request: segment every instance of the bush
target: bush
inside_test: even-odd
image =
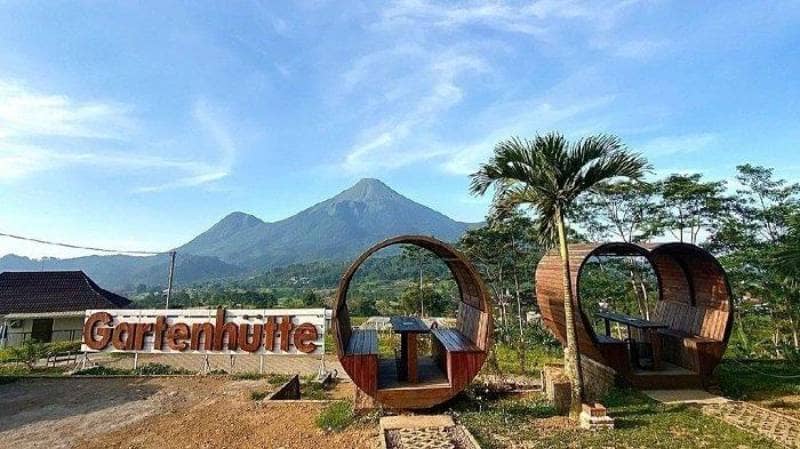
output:
[[[34,340],[26,340],[19,346],[8,348],[11,356],[9,360],[23,363],[29,368],[33,368],[37,360],[45,357],[47,353],[47,346]]]
[[[49,353],[77,352],[81,351],[81,342],[77,341],[61,341],[57,342],[48,343],[46,347],[46,352]]]
[[[115,368],[108,367],[102,366],[97,366],[85,369],[73,373],[73,375],[80,376],[108,376],[129,375],[133,374],[131,370]]]
[[[146,376],[159,375],[178,375],[193,374],[189,371],[182,368],[178,368],[168,365],[156,363],[150,363],[139,367],[133,371],[133,374]]]
[[[10,348],[0,348],[0,363],[14,362],[13,353]]]
[[[354,421],[355,417],[352,405],[349,401],[335,401],[326,407],[316,419],[316,426],[324,430],[338,432],[343,430],[347,427]]]

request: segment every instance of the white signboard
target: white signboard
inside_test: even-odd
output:
[[[220,309],[143,309],[87,310],[83,330],[82,351],[93,352],[213,353],[292,354],[323,354],[326,318],[326,309],[236,309],[228,310]]]

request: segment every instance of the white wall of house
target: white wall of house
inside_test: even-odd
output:
[[[81,340],[81,331],[83,324],[84,317],[53,317],[53,329],[51,341],[54,342],[60,341]],[[7,324],[11,325],[11,321],[15,321],[20,324],[16,327],[8,327],[7,332],[7,338],[6,346],[16,346],[22,343],[26,339],[30,339],[33,323],[33,319],[22,319],[18,320],[8,320]]]

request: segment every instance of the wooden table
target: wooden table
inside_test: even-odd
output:
[[[400,365],[403,369],[399,369],[399,379],[414,383],[418,383],[417,366],[417,338],[418,334],[429,333],[430,329],[422,320],[416,317],[400,316],[390,317],[390,321],[394,332],[401,334],[401,356]]]
[[[658,334],[658,329],[668,328],[668,325],[622,314],[607,311],[597,313],[598,316],[604,319],[606,336],[611,336],[610,321],[617,322],[626,326],[630,343],[630,347],[631,355],[637,367],[639,364],[638,350],[635,339],[630,328],[636,328],[644,331],[652,347],[653,369],[658,370],[661,366],[661,340]]]

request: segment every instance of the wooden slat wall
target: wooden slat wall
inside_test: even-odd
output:
[[[459,304],[457,316],[457,329],[473,343],[481,349],[486,350],[487,344],[491,337],[490,335],[489,314],[462,302]]]
[[[378,355],[347,355],[340,358],[341,364],[355,385],[356,385],[364,392],[369,395],[374,397],[377,391],[378,375]]]
[[[452,391],[456,394],[465,388],[479,372],[486,358],[486,353],[480,352],[447,352],[447,369],[448,377]]]
[[[696,246],[684,244],[664,244],[653,250],[655,260],[665,262],[659,264],[658,269],[663,270],[668,260],[674,265],[683,266],[691,283],[691,290],[694,295],[694,306],[684,310],[674,308],[671,304],[667,304],[666,313],[672,328],[694,335],[724,343],[729,333],[732,312],[730,291],[726,275],[717,261],[709,253]],[[665,301],[682,302],[682,292],[670,290],[664,294]]]
[[[542,258],[537,267],[535,277],[536,295],[543,321],[561,343],[566,344],[563,283],[561,258],[557,251],[551,251]],[[573,298],[578,348],[581,353],[601,363],[606,363],[603,354],[599,351],[586,328],[587,326],[580,311],[577,295]],[[587,257],[598,245],[570,245],[570,269],[573,292],[577,292],[577,279],[580,268]]]
[[[666,254],[653,254],[650,259],[653,265],[654,270],[659,274],[662,300],[682,303],[687,304],[691,304],[692,291],[684,271],[677,260]]]

